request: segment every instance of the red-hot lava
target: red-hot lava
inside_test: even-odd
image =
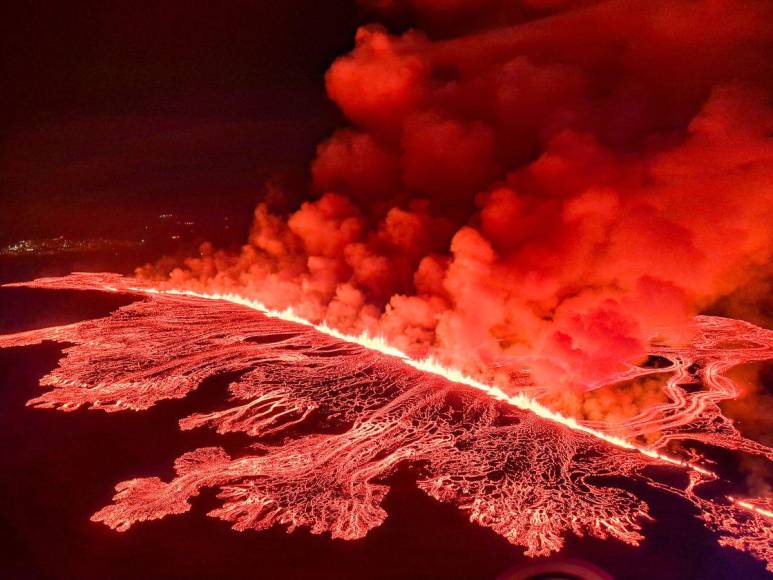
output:
[[[118,483],[115,502],[92,517],[120,531],[137,522],[189,511],[189,499],[205,488],[217,488],[222,505],[209,514],[230,521],[237,530],[303,526],[344,539],[359,538],[386,518],[380,503],[389,489],[385,479],[402,463],[419,468],[417,486],[428,494],[468,512],[471,521],[487,526],[535,556],[559,550],[567,533],[617,539],[636,545],[642,538],[643,524],[650,518],[646,501],[602,476],[641,481],[693,503],[707,527],[719,533],[721,544],[750,552],[773,568],[773,512],[770,499],[716,496],[714,467],[689,448],[692,441],[773,460],[773,449],[744,438],[721,412],[718,403],[738,395],[737,385],[723,373],[735,365],[773,358],[773,332],[733,319],[699,316],[691,344],[682,346],[651,345],[649,354],[670,361],[665,402],[616,424],[577,421],[552,412],[517,389],[508,390],[481,382],[429,360],[414,360],[372,336],[350,336],[235,295],[197,295],[190,291],[163,291],[141,281],[108,274],[81,274],[20,284],[28,287],[96,290],[135,294],[138,300],[103,319],[0,336],[0,347],[24,346],[48,340],[70,343],[58,368],[41,381],[51,389],[28,402],[31,406],[69,410],[85,407],[107,411],[144,410],[162,400],[184,397],[205,379],[225,373],[240,373],[229,387],[229,407],[195,413],[180,420],[180,429],[211,428],[222,434],[243,433],[252,441],[243,455],[232,456],[219,447],[196,449],[175,460],[176,477],[169,483],[153,476]],[[683,486],[673,483],[675,474],[683,474]],[[640,376],[654,371],[650,368],[639,368]]]
[[[709,308],[767,325],[773,243],[773,108],[773,4],[765,0],[541,1],[362,0],[394,23],[414,17],[423,28],[396,35],[377,25],[360,29],[353,52],[335,61],[326,76],[328,92],[351,124],[320,145],[311,167],[312,197],[295,198],[274,188],[257,208],[249,242],[236,254],[204,247],[200,258],[145,267],[137,280],[81,275],[29,285],[133,292],[143,298],[101,320],[1,337],[1,347],[52,339],[73,343],[58,369],[42,381],[51,389],[30,404],[67,410],[83,406],[110,411],[146,409],[162,399],[183,397],[206,378],[226,372],[244,373],[230,385],[230,407],[184,417],[181,428],[208,427],[255,437],[255,449],[234,458],[218,447],[195,450],[178,458],[172,483],[153,477],[119,483],[116,501],[93,517],[117,529],[189,509],[188,499],[205,487],[220,488],[223,506],[211,512],[239,529],[304,526],[342,538],[358,538],[384,519],[385,478],[405,461],[420,467],[418,487],[537,555],[559,549],[567,532],[638,542],[649,510],[643,499],[596,476],[636,479],[690,501],[723,542],[773,563],[770,498],[716,497],[716,468],[698,454],[691,441],[771,461],[771,448],[742,437],[718,405],[739,395],[739,385],[725,372],[739,364],[773,358],[771,332],[731,318],[695,316]],[[574,415],[570,398],[580,396],[583,412]],[[674,473],[683,473],[684,486],[673,485]]]

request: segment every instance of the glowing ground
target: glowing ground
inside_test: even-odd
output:
[[[578,422],[553,414],[527,398],[509,394],[444,369],[402,357],[375,341],[329,335],[320,329],[224,300],[158,292],[117,275],[78,275],[23,284],[34,287],[111,291],[137,295],[138,300],[103,319],[0,336],[0,347],[23,346],[51,340],[70,344],[57,368],[40,382],[50,389],[28,402],[32,406],[70,411],[83,406],[110,412],[147,409],[163,399],[183,398],[209,377],[239,372],[222,407],[180,418],[180,429],[211,428],[220,433],[241,433],[252,441],[245,454],[233,457],[217,446],[193,450],[175,460],[176,476],[170,483],[153,476],[118,483],[114,502],[91,517],[121,531],[141,521],[189,511],[189,499],[205,488],[219,489],[221,506],[209,513],[242,530],[284,525],[290,530],[300,526],[348,540],[361,537],[387,517],[380,504],[388,490],[385,480],[401,463],[410,462],[419,470],[418,487],[436,499],[459,506],[474,522],[492,529],[534,556],[559,550],[567,533],[617,539],[635,545],[645,535],[649,509],[643,500],[614,482],[622,478],[643,483],[677,495],[694,506],[707,527],[717,532],[720,543],[749,552],[773,568],[773,503],[770,498],[731,498],[712,489],[718,478],[709,463],[683,450],[693,441],[772,459],[773,450],[742,437],[717,406],[720,401],[737,396],[737,385],[722,373],[737,364],[773,358],[773,333],[736,320],[702,317],[693,344],[686,348],[652,347],[651,354],[669,359],[671,377],[665,388],[668,402],[614,425]],[[700,381],[700,389],[682,387]]]

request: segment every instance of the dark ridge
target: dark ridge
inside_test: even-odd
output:
[[[245,338],[243,342],[247,342],[257,344],[269,344],[289,340],[298,336],[298,333],[282,333],[278,334],[268,334],[260,336],[253,336]]]
[[[703,390],[703,385],[700,383],[683,383],[678,386],[688,393],[694,393]]]
[[[137,296],[92,291],[39,289],[19,287],[12,288],[0,288],[0,334],[5,334],[68,324],[103,317],[120,308],[138,300]]]
[[[643,368],[667,368],[673,366],[672,361],[664,357],[656,355],[649,355],[645,361],[639,365]]]

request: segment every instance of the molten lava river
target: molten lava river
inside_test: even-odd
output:
[[[233,295],[210,295],[157,290],[140,281],[111,274],[77,274],[20,284],[37,288],[94,290],[136,295],[137,300],[102,319],[0,336],[0,347],[17,347],[49,340],[68,344],[58,368],[40,381],[49,390],[28,402],[29,406],[69,411],[82,407],[108,412],[145,410],[162,400],[183,398],[209,377],[234,372],[229,399],[221,408],[180,418],[180,429],[211,429],[220,434],[240,433],[251,441],[245,453],[234,457],[218,446],[194,449],[175,459],[176,476],[170,482],[151,475],[117,483],[114,501],[91,517],[120,532],[137,523],[189,511],[189,500],[205,488],[218,489],[220,505],[208,515],[230,522],[236,530],[304,527],[342,539],[358,539],[383,522],[387,515],[381,505],[388,490],[386,479],[401,463],[415,466],[419,488],[435,499],[458,506],[475,523],[490,528],[534,557],[560,550],[568,533],[614,539],[635,545],[642,540],[649,514],[647,502],[625,488],[628,480],[682,497],[723,544],[749,553],[773,566],[773,500],[769,497],[736,497],[723,493],[719,467],[693,449],[722,448],[772,461],[773,450],[744,437],[720,411],[719,402],[737,397],[739,386],[724,373],[735,365],[773,358],[773,333],[744,322],[718,317],[700,317],[690,346],[652,345],[650,355],[671,361],[657,369],[637,367],[631,373],[669,372],[661,402],[629,417],[612,422],[586,421],[561,415],[526,395],[480,382],[428,360],[416,361],[373,338],[348,336]]]

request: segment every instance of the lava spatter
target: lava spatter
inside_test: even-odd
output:
[[[425,361],[413,361],[375,339],[338,336],[285,313],[261,312],[227,300],[156,290],[147,284],[113,275],[78,275],[23,284],[33,287],[101,290],[136,294],[138,300],[101,319],[1,336],[0,347],[21,346],[48,340],[70,343],[58,368],[40,381],[51,389],[28,402],[31,406],[69,410],[84,406],[107,411],[144,410],[165,399],[182,398],[209,377],[230,372],[242,373],[230,385],[228,407],[215,411],[204,410],[180,419],[182,429],[211,428],[220,433],[240,432],[255,442],[238,455],[213,447],[192,450],[176,460],[176,477],[168,483],[154,476],[119,482],[114,502],[92,517],[121,532],[135,523],[189,511],[189,500],[205,488],[216,488],[221,505],[209,514],[227,520],[237,530],[302,527],[348,540],[361,537],[387,517],[381,503],[388,490],[386,479],[401,463],[419,466],[418,487],[436,499],[458,505],[472,521],[490,528],[535,557],[559,550],[568,533],[620,540],[634,545],[641,541],[650,509],[642,498],[615,485],[599,483],[599,476],[616,476],[645,482],[692,502],[709,528],[718,532],[721,544],[748,551],[772,565],[769,499],[704,498],[699,484],[717,477],[699,460],[669,455],[665,449],[672,441],[689,439],[771,458],[771,449],[742,437],[719,409],[718,402],[738,395],[735,384],[722,373],[736,364],[773,357],[773,333],[740,321],[699,316],[693,344],[681,348],[653,347],[652,354],[672,361],[673,373],[666,386],[669,401],[615,425],[585,422],[559,415],[518,393],[511,394]],[[647,467],[656,465],[688,472],[689,484],[683,489],[657,479]],[[697,363],[703,388],[686,390],[680,386]],[[632,440],[646,434],[655,442],[644,448]]]

